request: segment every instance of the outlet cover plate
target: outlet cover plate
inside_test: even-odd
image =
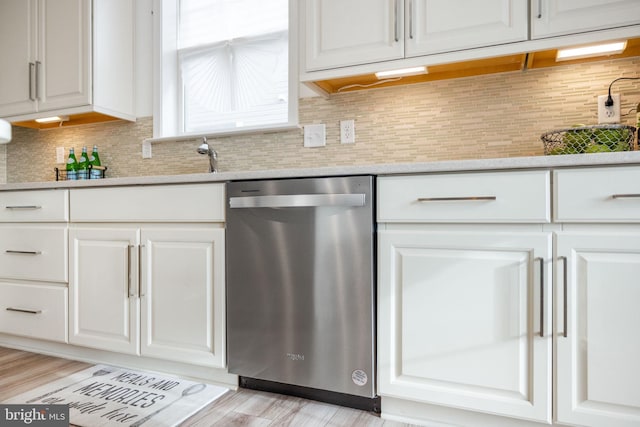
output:
[[[598,96],[598,123],[601,124],[616,123],[620,123],[621,119],[620,94],[613,94],[612,97],[613,101],[613,105],[609,107],[605,106],[605,103],[609,95],[602,95]]]
[[[355,124],[354,120],[344,120],[340,122],[340,127],[341,143],[346,144],[355,143]]]
[[[65,163],[65,148],[63,147],[56,147],[56,162],[57,164],[61,164]]]
[[[322,147],[326,145],[326,133],[325,124],[313,124],[304,126],[304,147]]]
[[[144,159],[148,159],[152,158],[152,146],[150,141],[143,141],[142,146],[142,158]]]

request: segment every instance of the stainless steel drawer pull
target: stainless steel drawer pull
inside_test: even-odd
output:
[[[306,194],[284,195],[257,196],[235,197],[230,197],[229,202],[230,208],[284,208],[307,207],[356,207],[365,206],[365,194],[354,193],[352,194]]]
[[[34,310],[15,308],[11,307],[7,307],[6,310],[7,311],[18,312],[30,314],[41,314],[42,312],[42,310]]]
[[[132,261],[132,257],[131,253],[134,248],[134,246],[132,245],[128,245],[126,250],[127,252],[127,271],[128,287],[127,289],[128,297],[134,297],[136,296],[134,292],[132,290]]]
[[[545,285],[544,278],[544,259],[540,257],[534,259],[534,261],[540,261],[540,272],[539,270],[540,276],[540,337],[544,338],[544,301],[545,303],[544,292]]]
[[[34,77],[35,63],[31,62],[29,62],[29,100],[33,101],[37,100],[36,99],[33,94],[33,90],[35,85],[34,81]]]
[[[413,29],[413,20],[414,0],[409,1],[409,38],[412,39],[414,38]]]
[[[636,198],[640,198],[640,194],[636,193],[637,194],[614,194],[610,197],[613,199],[617,199]]]
[[[428,202],[451,201],[490,201],[497,200],[497,196],[470,196],[466,197],[442,197],[420,198],[417,199],[418,202]]]
[[[10,254],[29,255],[39,255],[43,253],[40,251],[30,251],[10,250],[5,250],[5,253]]]
[[[398,42],[400,38],[399,31],[400,24],[399,23],[400,18],[401,20],[399,9],[399,0],[396,0],[394,6],[394,13],[395,17],[394,22],[394,38],[395,42]]]
[[[538,0],[538,10],[537,19],[541,19],[542,17],[542,0]]]
[[[563,256],[559,257],[563,264],[563,320],[564,330],[561,335],[566,338],[568,335],[568,303],[567,299],[568,289],[568,270],[567,272],[568,266],[568,262],[567,257]]]
[[[41,209],[41,206],[35,205],[17,205],[13,206],[5,206],[5,209],[22,210],[32,210]]]
[[[42,63],[40,61],[36,61],[35,72],[35,96],[37,100],[41,100],[40,91],[40,79],[41,67]]]

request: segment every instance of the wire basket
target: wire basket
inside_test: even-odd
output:
[[[635,127],[624,125],[594,125],[592,126],[583,126],[551,131],[541,135],[541,139],[544,144],[544,155],[550,155],[592,153],[630,151],[634,150],[634,145]]]
[[[76,172],[76,176],[69,176],[66,169],[61,169],[57,167],[54,168],[56,181],[75,180],[96,179],[100,179],[105,178],[105,175],[107,168],[106,166],[94,166],[90,165],[86,172],[84,176],[80,175],[80,172]]]

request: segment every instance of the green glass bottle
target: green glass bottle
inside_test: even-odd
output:
[[[84,180],[89,178],[89,160],[86,145],[82,150],[80,157],[78,160],[78,179]]]
[[[74,152],[74,148],[69,148],[69,154],[66,165],[67,180],[78,180],[77,168],[78,170],[78,163]]]
[[[638,103],[636,115],[636,119],[637,137],[637,144],[636,149],[640,149],[640,103]]]
[[[102,177],[102,173],[100,169],[94,167],[101,166],[101,162],[99,157],[97,145],[93,145],[93,150],[89,158],[89,162],[92,168],[90,172],[90,179],[98,179]]]

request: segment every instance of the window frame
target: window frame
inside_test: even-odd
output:
[[[288,36],[288,122],[269,125],[251,126],[230,129],[192,132],[182,132],[184,125],[184,110],[180,96],[179,86],[181,82],[178,59],[177,42],[179,7],[178,0],[153,0],[153,137],[147,141],[180,140],[189,139],[204,136],[225,136],[250,133],[258,133],[299,128],[298,115],[299,84],[298,67],[299,57],[298,0],[288,0],[288,17],[289,21]]]

